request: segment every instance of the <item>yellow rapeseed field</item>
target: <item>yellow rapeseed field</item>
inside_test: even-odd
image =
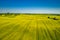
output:
[[[0,16],[0,40],[60,40],[60,16],[52,15],[43,15],[39,14],[41,15],[38,15],[34,14],[36,15],[30,14],[32,15],[26,14],[20,14],[22,15],[18,15],[14,17],[6,16]],[[55,20],[53,19],[55,17],[59,20]],[[13,14],[13,16],[14,16],[14,15]],[[51,18],[48,18],[49,17]]]

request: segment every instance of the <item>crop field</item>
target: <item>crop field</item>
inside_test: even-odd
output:
[[[16,16],[12,15],[8,15],[8,16],[3,15],[1,16],[0,14],[0,40],[60,40],[60,15],[54,15],[50,14],[52,15],[48,14],[50,15],[44,14],[46,15],[42,14],[39,15],[35,14],[36,15],[32,14],[31,15],[29,14],[21,14]]]

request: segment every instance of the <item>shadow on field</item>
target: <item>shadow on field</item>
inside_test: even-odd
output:
[[[48,19],[59,20],[60,20],[60,19],[59,19],[55,17],[51,17],[53,18],[49,17],[48,18]]]

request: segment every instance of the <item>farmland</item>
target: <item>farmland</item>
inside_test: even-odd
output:
[[[34,14],[36,15],[32,14],[31,15],[29,14],[21,14],[16,16],[12,15],[0,15],[0,40],[60,40],[60,15],[54,15],[50,14],[52,15],[48,14],[50,15],[46,14]],[[58,19],[56,20],[52,18],[54,18]],[[48,19],[48,17],[49,17],[49,18]]]

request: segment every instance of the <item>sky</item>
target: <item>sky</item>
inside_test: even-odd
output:
[[[0,0],[0,13],[5,13],[9,12],[14,13],[60,13],[60,0]]]

